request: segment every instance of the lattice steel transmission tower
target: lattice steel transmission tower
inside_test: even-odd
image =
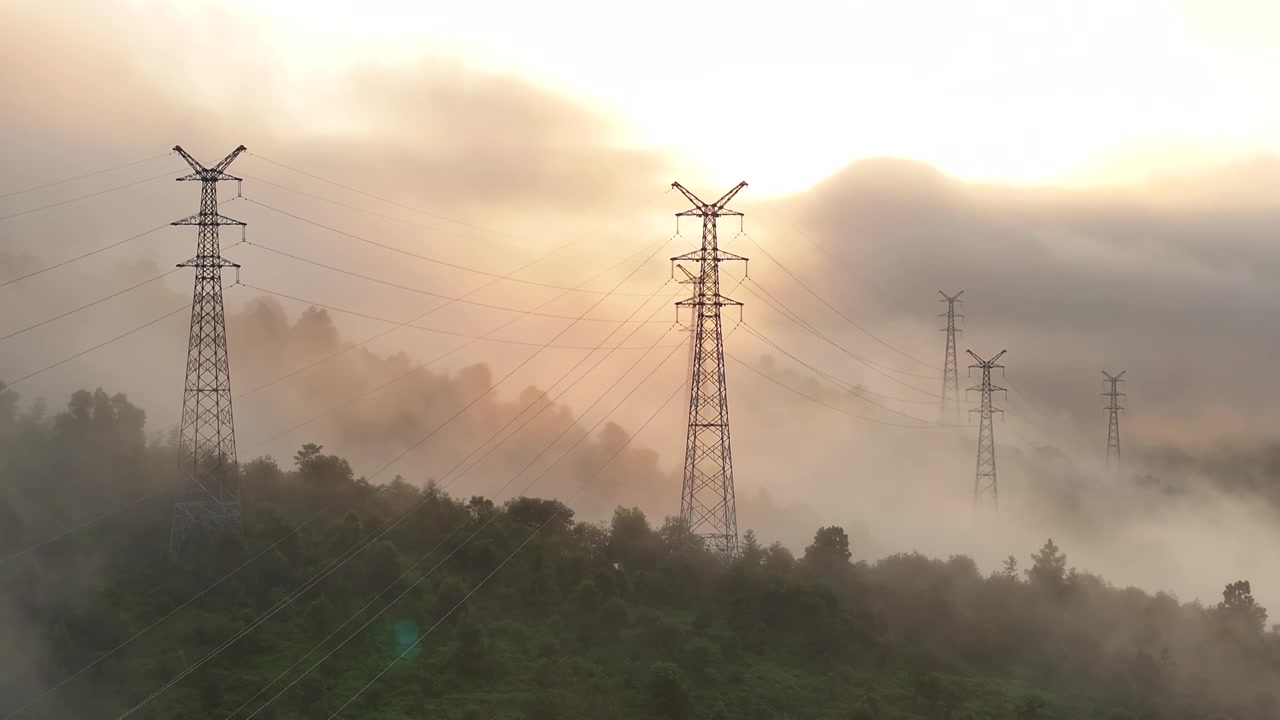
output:
[[[191,167],[193,172],[176,180],[201,182],[200,212],[171,224],[198,226],[196,256],[177,267],[196,267],[179,444],[178,483],[169,548],[176,553],[191,542],[209,542],[221,529],[241,527],[241,511],[223,297],[222,268],[240,266],[220,256],[219,227],[246,224],[220,214],[217,196],[217,182],[242,180],[224,171],[246,148],[241,145],[212,167],[205,167],[177,145],[174,149]]]
[[[688,428],[680,516],[691,532],[704,539],[709,548],[731,557],[738,553],[738,540],[724,355],[721,307],[743,305],[720,294],[720,262],[748,259],[719,249],[717,242],[717,217],[742,216],[741,212],[725,209],[731,199],[748,185],[743,181],[713,203],[704,202],[678,183],[672,183],[695,207],[677,214],[677,218],[692,216],[702,218],[702,244],[700,249],[672,258],[673,264],[679,261],[697,261],[699,269],[697,276],[687,272],[694,290],[692,297],[677,303],[677,313],[681,307],[692,308],[692,357]]]
[[[998,494],[995,450],[992,418],[994,413],[1004,411],[992,405],[992,393],[1006,390],[994,385],[991,378],[992,370],[1005,368],[997,362],[1008,351],[1002,350],[989,360],[983,360],[970,350],[966,350],[977,363],[970,366],[970,371],[976,368],[982,370],[982,381],[980,385],[968,390],[981,392],[980,407],[969,411],[980,413],[980,422],[974,491],[974,501],[976,510],[988,507],[993,511],[998,510]]]
[[[947,302],[947,311],[939,316],[946,318],[946,326],[940,330],[946,332],[946,343],[941,411],[942,420],[960,424],[960,410],[956,345],[956,335],[961,332],[956,327],[956,319],[964,316],[956,313],[956,307],[963,290],[949,297],[945,292],[939,291],[943,298],[940,302]]]
[[[1124,370],[1114,377],[1103,370],[1104,380],[1109,386],[1108,391],[1103,393],[1102,397],[1108,402],[1103,409],[1109,412],[1108,439],[1106,462],[1106,466],[1113,469],[1114,473],[1118,476],[1121,470],[1121,460],[1119,426],[1119,414],[1124,408],[1121,404],[1121,398],[1125,397],[1125,393],[1119,391],[1119,387],[1123,380]]]

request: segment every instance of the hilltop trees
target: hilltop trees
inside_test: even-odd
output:
[[[816,533],[812,544],[806,547],[804,558],[805,562],[820,570],[832,570],[844,566],[852,556],[849,545],[849,539],[843,528],[833,526],[820,528]]]
[[[245,533],[227,535],[179,563],[164,555],[167,503],[140,503],[117,523],[105,522],[0,567],[0,621],[7,632],[0,659],[0,716],[137,635],[32,718],[110,715],[128,707],[242,628],[255,628],[149,706],[155,717],[225,716],[329,635],[368,626],[344,645],[333,639],[293,673],[326,659],[259,717],[324,717],[402,653],[385,677],[351,707],[353,716],[584,720],[690,718],[887,720],[891,718],[1008,719],[1274,717],[1280,676],[1280,638],[1244,580],[1225,586],[1222,602],[1208,608],[1109,584],[1069,567],[1066,552],[1049,539],[1021,573],[1015,557],[989,576],[964,555],[937,560],[912,552],[857,563],[844,528],[819,527],[801,555],[745,532],[740,557],[728,562],[709,553],[677,518],[655,523],[635,508],[617,508],[607,523],[584,522],[558,499],[453,497],[432,483],[367,484],[344,459],[306,443],[286,468],[268,458],[244,463]],[[40,533],[164,487],[172,478],[172,447],[144,442],[142,414],[121,396],[78,392],[58,415],[19,410],[10,392],[0,387],[0,512],[43,522],[0,536],[12,548],[44,538]],[[195,596],[190,605],[140,635],[149,625]]]

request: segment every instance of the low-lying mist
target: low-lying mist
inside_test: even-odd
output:
[[[753,355],[733,346],[740,332],[728,341],[734,356],[827,406],[813,403],[730,362],[729,371],[740,528],[801,551],[818,523],[846,527],[855,557],[869,560],[912,549],[934,556],[972,554],[986,570],[996,569],[1010,553],[1022,561],[1049,536],[1069,553],[1073,565],[1117,583],[1212,601],[1226,582],[1249,578],[1260,601],[1280,605],[1280,594],[1263,551],[1278,538],[1276,505],[1263,494],[1233,486],[1201,466],[1127,457],[1123,476],[1108,472],[1099,459],[1067,447],[1043,447],[1022,442],[1008,431],[1014,420],[996,422],[1000,487],[998,524],[978,522],[972,503],[975,429],[891,427],[858,420],[836,410],[865,415],[869,407],[852,393],[837,391],[777,355]],[[408,354],[384,356],[355,345],[336,328],[327,311],[314,308],[292,317],[272,298],[253,299],[229,317],[235,388],[266,388],[236,403],[242,462],[266,451],[285,462],[303,442],[315,442],[351,461],[356,472],[383,483],[398,474],[419,485],[433,478],[458,495],[574,497],[571,503],[582,519],[606,519],[616,506],[636,506],[655,518],[678,513],[686,390],[666,402],[686,371],[684,351],[664,348],[595,352],[556,349],[540,374],[549,381],[586,357],[570,380],[602,358],[609,360],[571,388],[580,403],[551,402],[544,384],[499,383],[494,369],[483,362],[442,370]],[[629,367],[634,367],[584,421],[578,416]],[[662,407],[640,436],[627,444],[641,421]],[[533,356],[538,349],[517,346],[511,351]],[[625,402],[622,396],[656,368]],[[917,417],[937,415],[926,406]],[[658,344],[685,342],[684,335]]]

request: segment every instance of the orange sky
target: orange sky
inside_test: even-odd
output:
[[[634,142],[675,151],[723,183],[751,176],[758,192],[786,192],[806,187],[857,157],[890,155],[918,158],[964,178],[1023,182],[1115,180],[1189,160],[1222,159],[1243,151],[1280,148],[1280,100],[1268,92],[1271,68],[1280,67],[1280,6],[1259,0],[1027,2],[984,0],[962,3],[798,0],[780,16],[772,5],[661,0],[635,8],[571,0],[505,6],[364,0],[353,2],[222,0],[187,6],[133,0],[167,22],[216,11],[239,26],[236,42],[259,42],[289,77],[297,95],[282,99],[310,123],[342,124],[355,118],[315,113],[325,79],[357,65],[399,66],[432,55],[453,57],[464,66],[509,70],[590,103],[621,118]],[[234,51],[225,59],[224,70],[238,62]]]

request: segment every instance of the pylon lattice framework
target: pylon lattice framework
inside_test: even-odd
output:
[[[956,351],[956,335],[963,331],[956,329],[956,319],[964,316],[956,313],[956,305],[964,291],[962,290],[953,296],[948,296],[945,292],[939,291],[943,298],[940,302],[947,302],[947,311],[939,316],[946,318],[946,326],[940,330],[946,332],[946,343],[941,411],[942,420],[960,424],[960,411],[957,358]]]
[[[681,267],[693,288],[693,296],[675,305],[692,309],[692,345],[689,413],[681,505],[681,517],[689,531],[703,539],[710,549],[731,557],[738,553],[738,540],[725,368],[721,307],[743,305],[720,294],[719,263],[748,259],[719,249],[717,242],[717,217],[742,216],[741,212],[725,209],[731,199],[748,185],[743,181],[713,203],[706,203],[678,183],[672,183],[695,207],[677,214],[677,218],[689,216],[702,218],[702,243],[700,249],[672,258],[672,262],[697,261],[699,270],[696,276]]]
[[[977,362],[969,368],[982,370],[982,380],[980,385],[968,390],[981,392],[980,406],[969,412],[980,412],[980,421],[974,491],[975,508],[980,509],[987,507],[994,511],[998,508],[998,492],[995,449],[992,418],[994,413],[1004,411],[992,405],[992,393],[1006,389],[993,385],[991,376],[993,369],[1004,369],[997,361],[1008,351],[1002,350],[989,360],[984,360],[968,349],[967,352]]]
[[[1108,391],[1103,393],[1102,397],[1109,402],[1102,408],[1109,412],[1108,439],[1106,462],[1106,466],[1113,469],[1116,474],[1120,474],[1121,464],[1120,437],[1119,432],[1119,413],[1125,409],[1121,404],[1121,398],[1125,397],[1125,393],[1119,391],[1119,386],[1123,381],[1124,370],[1114,377],[1103,370],[1104,380],[1109,386]]]
[[[193,172],[176,180],[201,182],[200,212],[171,224],[198,226],[197,254],[177,267],[196,267],[178,455],[178,480],[170,542],[171,551],[178,552],[193,542],[209,542],[220,530],[241,528],[241,510],[222,284],[222,268],[241,266],[221,257],[219,227],[246,224],[220,214],[217,197],[217,182],[242,180],[224,171],[246,148],[241,145],[212,167],[205,167],[179,146],[173,148],[191,167]]]

